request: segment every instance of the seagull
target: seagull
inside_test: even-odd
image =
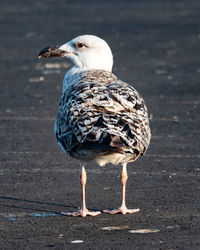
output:
[[[104,213],[114,214],[119,213],[126,214],[139,212],[140,208],[134,209],[128,209],[125,202],[126,184],[128,178],[127,169],[127,163],[135,161],[140,156],[144,155],[149,145],[151,136],[147,109],[144,101],[140,94],[130,85],[120,80],[112,73],[113,57],[110,47],[103,39],[93,35],[82,35],[75,38],[59,47],[45,47],[39,54],[39,58],[64,57],[70,60],[73,65],[67,72],[64,78],[60,103],[55,126],[55,133],[58,144],[67,155],[80,161],[80,180],[82,192],[82,208],[76,212],[64,212],[61,214],[72,216],[80,216],[84,217],[88,215],[93,216],[99,215],[102,211],[89,211],[86,206],[85,196],[86,176],[85,163],[89,161],[94,161],[103,166],[109,163],[115,165],[122,164],[121,180],[122,184],[122,202],[120,208],[109,210],[103,210]]]

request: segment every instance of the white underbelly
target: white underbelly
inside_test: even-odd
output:
[[[107,154],[101,153],[97,151],[96,151],[81,149],[82,150],[75,151],[70,154],[70,156],[79,160],[86,161],[93,161],[97,162],[100,166],[103,166],[109,163],[111,163],[114,165],[133,161],[137,158],[134,158],[134,156],[130,154],[124,154],[112,152]]]

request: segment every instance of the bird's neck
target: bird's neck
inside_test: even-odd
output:
[[[63,93],[67,90],[66,89],[76,81],[77,81],[77,78],[79,78],[83,77],[84,71],[85,73],[87,72],[91,70],[91,71],[94,70],[103,70],[111,72],[110,70],[102,69],[93,69],[81,68],[75,65],[73,67],[68,70],[64,78],[63,85],[62,89]]]
[[[67,88],[72,84],[73,84],[74,81],[77,80],[77,77],[80,77],[80,73],[84,72],[85,71],[87,70],[83,69],[82,69],[76,66],[74,66],[68,70],[64,78],[63,83],[62,89],[63,93],[64,93]]]

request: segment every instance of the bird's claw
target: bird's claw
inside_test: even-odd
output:
[[[101,214],[101,212],[99,211],[93,211],[95,212],[90,211],[87,209],[80,209],[79,211],[75,212],[61,212],[61,215],[71,216],[75,217],[77,216],[86,217],[87,215],[91,216],[95,216]]]
[[[122,206],[116,209],[110,210],[103,210],[104,213],[115,214],[119,213],[124,214],[130,214],[139,212],[140,211],[139,207],[138,209],[127,209],[127,208],[126,206]]]

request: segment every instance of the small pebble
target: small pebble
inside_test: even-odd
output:
[[[108,227],[104,227],[101,229],[110,231],[113,230],[121,230],[126,229],[129,227],[127,226],[112,226]]]
[[[135,230],[130,230],[127,232],[132,233],[155,233],[160,232],[160,230],[154,229],[139,229]]]
[[[85,242],[82,240],[74,240],[70,242],[74,244],[79,244]]]

